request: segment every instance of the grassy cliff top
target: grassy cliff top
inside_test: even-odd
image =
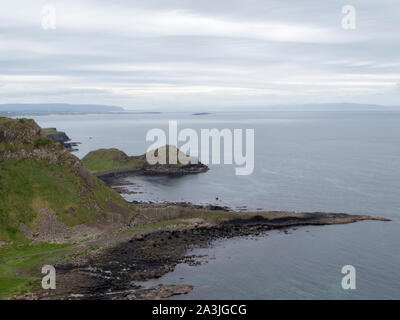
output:
[[[132,210],[129,204],[116,192],[94,176],[87,170],[79,159],[65,150],[60,144],[54,142],[45,135],[35,121],[28,119],[13,119],[0,117],[0,242],[13,243],[25,243],[33,240],[27,238],[27,233],[37,234],[38,239],[47,237],[45,228],[41,224],[44,216],[49,214],[56,217],[58,221],[67,228],[83,224],[93,223],[108,219],[109,208],[110,202],[128,210]],[[23,224],[25,230],[21,229]]]
[[[144,166],[146,161],[145,156],[127,156],[124,152],[114,148],[109,149],[101,149],[88,153],[82,160],[83,163],[92,173],[110,171],[110,170],[127,169],[131,169],[140,168]]]
[[[3,147],[6,145],[12,145],[14,149],[35,146],[46,144],[52,144],[52,141],[46,135],[42,134],[41,129],[34,120],[30,119],[15,119],[0,117],[0,143]],[[2,150],[0,145],[0,147],[0,153]]]

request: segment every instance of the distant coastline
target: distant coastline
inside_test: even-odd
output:
[[[77,115],[100,114],[161,114],[162,112],[155,111],[133,110],[126,110],[125,108],[118,106],[101,105],[91,104],[78,104],[56,103],[26,104],[19,103],[14,104],[0,104],[0,116],[11,117],[32,116],[55,115]]]
[[[121,107],[104,105],[80,104],[53,103],[33,104],[16,104],[0,104],[0,113],[13,114],[46,114],[51,113],[55,114],[60,113],[83,113],[114,112],[122,112],[126,110]]]

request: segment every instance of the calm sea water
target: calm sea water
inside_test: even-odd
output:
[[[191,128],[198,130],[202,128],[255,128],[255,172],[249,176],[235,176],[234,165],[211,166],[211,171],[204,174],[176,178],[142,177],[129,177],[134,184],[132,189],[142,193],[126,196],[128,200],[185,201],[202,204],[213,203],[243,210],[279,210],[340,212],[376,215],[391,218],[392,222],[363,222],[349,225],[299,228],[289,234],[270,232],[267,236],[216,241],[212,248],[193,250],[197,254],[207,254],[209,262],[199,266],[178,265],[175,271],[152,283],[181,283],[194,284],[195,288],[190,294],[177,298],[244,299],[383,299],[400,298],[400,161],[400,111],[270,111],[266,112],[234,112],[195,116],[188,113],[40,116],[34,118],[43,127],[55,127],[66,132],[75,141],[81,142],[77,155],[82,158],[87,152],[100,148],[116,147],[131,155],[143,154],[151,143],[145,141],[146,132],[152,128],[168,129],[168,120],[178,120],[178,129]],[[357,290],[346,291],[341,288],[341,267],[348,264],[355,266],[357,271]]]

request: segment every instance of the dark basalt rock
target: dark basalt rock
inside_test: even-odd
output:
[[[55,128],[44,128],[43,130],[42,128],[42,133],[55,142],[57,142],[64,146],[68,151],[77,151],[76,146],[80,143],[74,142],[70,142],[71,140],[67,135],[65,132],[57,131],[57,129]]]
[[[180,175],[195,174],[209,171],[209,167],[201,163],[197,164],[190,164],[182,166],[172,165],[148,165],[144,166],[143,170],[143,174],[150,175],[174,175],[178,176]]]

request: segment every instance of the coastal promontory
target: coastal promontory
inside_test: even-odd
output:
[[[196,159],[182,153],[177,147],[168,145],[149,152],[148,153],[136,156],[129,156],[122,151],[114,148],[108,149],[101,149],[90,152],[82,159],[85,166],[94,174],[100,178],[105,179],[109,179],[113,177],[118,177],[135,174],[156,175],[173,175],[177,176],[181,175],[202,173],[210,170],[207,166],[201,163]],[[162,164],[150,164],[147,160],[146,155],[150,153],[157,155],[163,153],[166,155],[166,163]],[[170,163],[169,158],[170,154],[176,155],[177,163]],[[187,163],[183,163],[178,160],[183,158]]]

